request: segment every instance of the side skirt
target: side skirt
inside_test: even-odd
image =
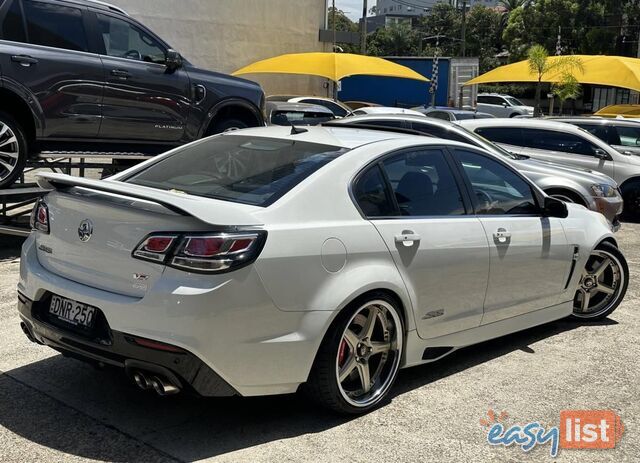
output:
[[[415,329],[407,334],[405,356],[403,368],[431,362],[438,360],[460,348],[479,343],[510,334],[567,317],[572,313],[572,300],[557,305],[518,316],[450,334],[425,340],[419,337]],[[443,350],[443,355],[437,356],[426,356],[431,358],[423,359],[426,348],[449,347],[448,351]]]

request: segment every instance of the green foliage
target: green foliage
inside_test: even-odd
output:
[[[358,32],[359,26],[348,18],[343,11],[336,8],[335,17],[336,31]],[[355,44],[337,43],[346,53],[359,53],[360,49],[359,45]],[[333,31],[333,8],[329,6],[328,13],[328,29]]]
[[[407,24],[397,24],[385,28],[381,28],[368,36],[367,49],[369,54],[375,56],[414,56],[419,54],[419,44],[418,33]]]
[[[564,104],[566,100],[579,98],[582,93],[582,89],[581,85],[573,75],[567,73],[560,82],[552,85],[551,90],[554,95],[560,100],[560,114],[562,114]]]

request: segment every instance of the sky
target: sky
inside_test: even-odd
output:
[[[351,20],[357,20],[362,16],[363,0],[336,0],[336,8],[344,11]],[[368,0],[368,9],[375,5],[375,0]],[[331,0],[329,0],[329,5],[331,5]]]

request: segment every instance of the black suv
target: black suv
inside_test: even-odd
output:
[[[196,68],[149,30],[117,7],[91,0],[0,0],[0,188],[12,184],[23,170],[27,158],[43,151],[143,152],[154,154],[174,146],[229,129],[263,125],[264,93],[257,83]]]

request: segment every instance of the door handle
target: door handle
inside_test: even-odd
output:
[[[494,238],[500,243],[506,243],[511,237],[511,233],[504,228],[498,228],[494,234]]]
[[[122,79],[126,79],[130,77],[131,77],[131,75],[128,71],[119,69],[114,69],[111,71],[111,75]]]
[[[11,60],[18,63],[23,66],[28,67],[32,65],[33,64],[35,64],[39,61],[37,59],[32,57],[33,56],[25,55],[11,55]]]
[[[409,231],[401,233],[395,236],[395,242],[403,244],[405,246],[411,246],[415,242],[419,242],[421,238],[420,239],[420,235],[414,233]]]

